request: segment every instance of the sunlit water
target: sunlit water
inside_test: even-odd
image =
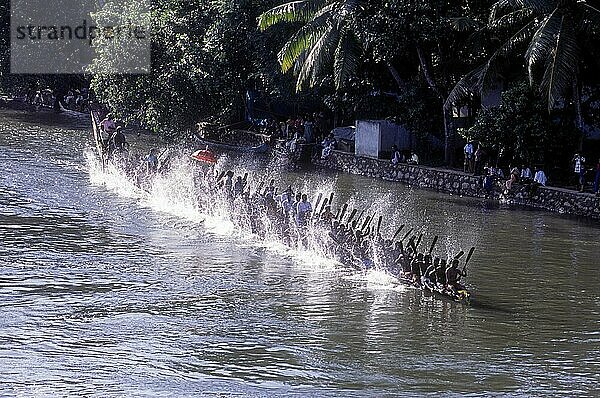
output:
[[[389,235],[401,224],[425,234],[425,243],[440,234],[436,253],[445,255],[474,245],[478,248],[469,267],[468,285],[475,299],[470,307],[441,300],[400,285],[381,270],[366,275],[345,267],[314,250],[291,249],[272,239],[261,240],[231,222],[227,209],[217,199],[210,209],[199,203],[192,167],[185,161],[176,164],[170,174],[159,179],[146,192],[123,180],[116,170],[101,171],[93,155],[87,118],[0,111],[0,396],[390,396],[455,395],[594,396],[600,383],[600,230],[597,224],[542,212],[499,208],[481,201],[414,190],[401,185],[324,172],[289,173],[277,164],[258,159],[221,158],[218,168],[231,168],[239,174],[248,171],[251,187],[273,177],[282,188],[289,184],[313,194],[335,192],[334,208],[343,204],[386,216],[381,231]],[[148,148],[148,137],[130,137],[135,151]]]

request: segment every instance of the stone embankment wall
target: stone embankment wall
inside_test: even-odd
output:
[[[546,187],[534,187],[516,185],[510,193],[504,193],[500,182],[491,193],[485,191],[482,187],[482,177],[451,170],[404,164],[394,165],[388,160],[382,160],[356,156],[351,154],[338,151],[334,151],[327,159],[314,158],[312,163],[318,166],[348,173],[386,180],[401,182],[416,187],[447,193],[472,197],[486,197],[507,203],[539,208],[560,213],[586,217],[600,220],[600,198],[590,194],[584,194],[563,189]]]

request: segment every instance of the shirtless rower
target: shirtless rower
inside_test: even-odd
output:
[[[422,270],[424,266],[424,258],[422,253],[418,253],[416,257],[412,260],[411,267],[412,281],[420,285],[421,281]]]
[[[460,290],[464,290],[464,286],[458,282],[462,277],[466,277],[466,271],[461,271],[458,267],[459,263],[459,259],[454,259],[449,267],[446,271],[446,280],[447,286],[452,292],[456,294]]]
[[[333,213],[331,211],[331,207],[330,205],[326,205],[324,210],[321,214],[320,216],[320,220],[325,222],[326,225],[328,225],[334,217]]]

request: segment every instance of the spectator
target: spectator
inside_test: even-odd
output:
[[[407,160],[407,163],[415,165],[418,165],[419,163],[419,158],[416,153],[411,151],[411,155],[410,159]]]
[[[543,186],[546,186],[547,180],[547,178],[544,172],[541,168],[542,167],[538,167],[537,166],[536,171],[534,178],[534,182],[539,184]]]
[[[314,123],[307,117],[304,123],[304,137],[307,143],[312,143],[314,138]]]
[[[574,167],[574,174],[575,172],[577,179],[578,177],[579,188],[579,192],[584,192],[585,178],[585,157],[581,156],[580,154],[576,153],[573,159]]]
[[[324,159],[328,157],[331,153],[332,150],[335,149],[336,145],[336,141],[333,134],[329,134],[329,136],[325,138],[321,144],[323,148],[321,158]]]
[[[490,166],[490,167],[485,168],[487,169],[487,175],[484,177],[482,185],[484,190],[486,193],[486,197],[488,197],[493,193],[494,187],[495,177],[496,179],[494,168]]]
[[[530,168],[524,165],[522,165],[520,176],[521,180],[522,180],[525,182],[530,182],[530,181],[532,178],[532,173]]]
[[[512,185],[517,182],[519,177],[520,173],[519,169],[516,167],[511,167],[510,170],[510,175],[509,180],[506,181],[505,185],[507,190],[511,190],[512,189]]]
[[[394,166],[405,161],[404,157],[399,151],[396,145],[393,145],[392,148],[392,157],[391,161]]]
[[[474,148],[472,143],[470,142],[469,142],[465,145],[464,150],[464,172],[473,172],[473,162]]]

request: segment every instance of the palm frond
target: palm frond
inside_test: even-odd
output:
[[[309,82],[313,85],[315,77],[322,66],[330,59],[331,53],[331,43],[334,42],[333,37],[336,33],[336,31],[332,25],[327,29],[325,30],[307,52],[307,56],[303,64],[297,79],[296,88],[297,91],[301,91],[304,84],[309,78],[313,79]]]
[[[500,17],[489,22],[489,26],[494,29],[503,29],[512,27],[523,22],[534,14],[533,10],[529,8],[523,7],[510,12],[505,14]]]
[[[258,18],[258,25],[260,30],[263,31],[276,24],[282,22],[307,22],[321,9],[326,2],[325,0],[300,0],[296,1],[291,1],[275,7],[261,14]]]
[[[486,63],[480,66],[463,76],[450,92],[445,102],[445,107],[448,108],[455,104],[457,104],[474,94],[478,91],[477,86],[478,81],[480,80],[480,76],[483,71],[488,65],[487,61]]]
[[[589,4],[585,1],[579,1],[577,5],[582,15],[582,24],[584,29],[588,30],[596,29],[600,28],[600,10],[597,8]]]
[[[475,93],[482,95],[496,85],[498,81],[498,62],[505,57],[514,51],[518,46],[523,44],[533,34],[535,26],[534,21],[530,21],[506,41],[490,56],[486,62],[463,77],[455,86],[449,95],[446,101],[446,107],[459,102],[468,96]]]
[[[334,78],[336,89],[342,88],[351,76],[355,74],[358,68],[360,47],[355,35],[351,30],[345,29],[342,33],[334,55]]]
[[[560,24],[551,53],[547,60],[546,65],[545,72],[541,82],[540,87],[547,99],[549,112],[553,109],[557,101],[563,97],[565,93],[571,87],[572,79],[577,73],[578,63],[579,59],[577,42],[575,30],[571,22],[564,14],[560,19]]]
[[[461,16],[463,17],[459,17],[449,18],[448,21],[452,29],[456,31],[461,32],[470,31],[479,28],[479,22],[469,17]]]
[[[298,30],[284,45],[278,54],[278,58],[284,73],[294,66],[300,54],[309,49],[314,45],[322,34],[329,27],[331,17],[330,13],[320,13],[312,19]]]
[[[541,61],[545,61],[555,46],[556,42],[556,36],[560,31],[562,19],[556,8],[553,12],[546,16],[535,33],[525,54],[528,66],[528,70],[530,82],[533,82],[534,78],[534,67]]]

